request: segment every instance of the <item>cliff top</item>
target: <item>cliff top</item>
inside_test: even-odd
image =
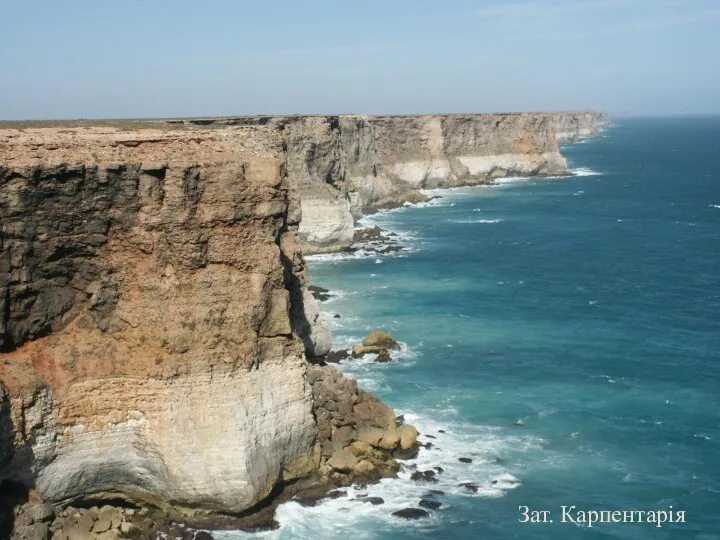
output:
[[[148,127],[148,121],[102,121],[97,123],[77,124],[69,122],[51,126],[33,122],[24,127],[11,127],[6,123],[0,124],[0,162],[5,166],[30,166],[38,164],[84,162],[100,163],[134,161],[167,163],[173,161],[208,163],[277,157],[280,147],[279,139],[272,130],[261,126],[227,126],[222,130],[180,126],[168,126]]]
[[[6,121],[0,120],[0,130],[13,129],[17,130],[39,128],[115,128],[119,130],[129,130],[152,129],[160,130],[189,129],[196,127],[214,128],[235,125],[264,125],[274,120],[283,119],[287,120],[309,118],[421,118],[436,117],[453,118],[470,117],[474,118],[506,116],[555,115],[580,114],[607,114],[601,111],[586,110],[582,111],[570,111],[495,112],[481,113],[437,113],[415,114],[383,114],[379,115],[347,113],[335,114],[308,114],[246,115],[211,117],[115,119],[38,120]]]

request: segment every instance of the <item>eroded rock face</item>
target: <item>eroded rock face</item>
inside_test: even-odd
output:
[[[354,220],[369,211],[423,199],[416,190],[420,188],[445,187],[485,183],[500,177],[515,175],[545,176],[565,173],[568,167],[559,152],[555,138],[555,118],[550,114],[522,114],[395,116],[372,117],[366,116],[279,117],[268,119],[267,126],[278,131],[286,144],[288,173],[299,190],[303,212],[300,228],[300,237],[307,252],[337,251],[352,244]],[[253,121],[249,119],[233,119],[234,122]]]
[[[45,500],[55,503],[91,498],[121,498],[175,508],[189,514],[199,511],[241,512],[265,498],[279,481],[310,474],[316,431],[303,342],[320,318],[307,319],[299,300],[306,296],[306,271],[297,239],[298,200],[290,193],[279,141],[273,132],[260,128],[229,128],[225,130],[115,130],[108,127],[67,130],[0,131],[3,160],[0,170],[0,216],[2,220],[1,294],[4,309],[0,334],[0,377],[8,394],[0,399],[0,478],[12,478],[36,487]],[[321,350],[330,336],[313,340]]]
[[[571,143],[595,135],[599,129],[608,125],[609,121],[607,113],[599,112],[568,112],[555,114],[556,122],[556,138],[559,144]]]
[[[0,129],[0,302],[0,478],[35,487],[45,502],[63,505],[74,501],[124,499],[189,515],[242,512],[266,498],[278,483],[319,476],[340,483],[392,475],[398,470],[394,457],[408,457],[418,450],[415,430],[398,425],[393,411],[332,368],[309,368],[304,358],[326,355],[331,345],[330,328],[309,291],[301,242],[311,250],[341,249],[353,241],[353,222],[366,211],[422,199],[417,188],[482,183],[509,174],[550,175],[566,171],[555,141],[556,117],[544,114],[397,117],[322,116],[132,123],[54,128]]]
[[[567,142],[592,133],[608,121],[605,113],[575,112],[571,113],[527,113],[396,116],[369,116],[357,115],[223,118],[206,120],[177,120],[173,124],[188,125],[243,126],[260,125],[276,133],[283,141],[288,174],[298,191],[302,208],[300,237],[306,252],[328,252],[342,250],[352,243],[354,221],[365,213],[423,199],[417,189],[482,184],[507,176],[553,176],[567,173],[567,163],[558,150],[558,142]]]

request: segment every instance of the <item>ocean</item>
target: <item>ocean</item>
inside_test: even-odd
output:
[[[377,364],[368,359],[345,362],[339,368],[391,405],[421,432],[420,441],[432,444],[414,460],[420,470],[442,467],[436,484],[421,486],[409,479],[410,472],[309,509],[290,502],[278,508],[279,531],[246,536],[288,539],[326,538],[385,539],[553,539],[600,538],[720,540],[720,145],[720,117],[620,119],[598,136],[562,149],[576,176],[551,179],[510,179],[493,186],[436,190],[433,202],[365,217],[360,225],[376,225],[397,233],[406,250],[389,255],[326,255],[310,257],[311,281],[337,295],[321,305],[333,324],[335,350],[359,343],[370,330],[385,329],[404,344],[390,364]],[[684,512],[682,523],[563,523],[563,505],[577,519],[577,511],[664,511]],[[428,493],[443,505],[426,519],[409,522],[390,516],[394,510],[416,506]],[[523,523],[523,508],[547,511],[552,523]],[[354,499],[359,492],[384,498],[385,503],[375,506]],[[459,485],[465,482],[477,483],[477,493]]]

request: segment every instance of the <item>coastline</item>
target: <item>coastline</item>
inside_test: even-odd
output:
[[[529,181],[540,182],[603,174],[591,169],[581,167],[568,170],[567,175],[533,176],[520,176],[494,179],[484,183],[426,189],[420,190],[427,200],[414,203],[401,202],[389,208],[383,208],[361,216],[355,223],[355,235],[372,233],[372,229],[380,229],[380,236],[370,240],[370,250],[367,242],[354,243],[351,249],[344,252],[334,252],[311,254],[307,256],[313,283],[324,284],[315,280],[312,266],[325,264],[342,265],[349,261],[372,260],[381,268],[386,259],[409,256],[414,250],[412,232],[394,229],[387,224],[392,215],[402,211],[413,211],[436,206],[455,205],[447,198],[453,194],[473,193],[477,189],[498,189]],[[387,481],[403,485],[403,490],[421,497],[423,489],[427,493],[427,487],[413,485],[412,470],[440,468],[445,472],[462,453],[462,442],[450,443],[442,438],[462,436],[457,433],[448,434],[447,426],[419,415],[411,410],[398,410],[402,415],[417,426],[419,431],[420,452],[417,458],[401,468],[399,478]],[[345,311],[336,304],[348,299],[348,292],[329,290],[329,297],[319,303],[319,307],[331,323],[334,333],[340,329],[358,336],[372,327],[370,326],[353,330],[347,326],[357,321],[350,311]],[[348,373],[366,388],[377,390],[382,388],[382,383],[378,386],[373,375],[384,368],[372,358],[340,360],[340,368]],[[522,483],[508,471],[500,467],[485,487],[475,484],[475,493],[482,497],[502,497],[505,492],[519,487]],[[439,443],[457,448],[458,455],[449,455],[443,462],[422,446],[430,443],[430,448]],[[416,352],[403,343],[403,350],[392,361],[408,367],[412,365]],[[358,338],[345,339],[340,343],[334,336],[332,350],[336,351],[351,348]],[[374,496],[381,497],[392,491],[392,487],[386,484],[379,484],[373,492]],[[339,502],[326,500],[321,503],[330,512]],[[475,482],[456,482],[457,494],[467,495],[461,484],[474,483]],[[543,441],[528,440],[522,445],[541,446]],[[584,137],[563,144],[572,145],[587,140],[591,137]],[[383,254],[382,249],[387,245],[400,248]],[[412,505],[413,496],[407,495],[403,504],[407,506]],[[478,223],[494,223],[500,220],[480,219]],[[350,491],[349,498],[362,493]],[[285,511],[281,505],[279,515],[284,516]],[[492,427],[486,434],[492,439]],[[359,374],[358,369],[364,369],[364,376]],[[443,489],[447,490],[449,486],[444,482]]]
[[[427,417],[412,410],[398,409],[399,413],[418,428],[421,448],[418,457],[407,462],[401,468],[398,478],[386,480],[375,486],[368,486],[361,489],[349,488],[347,498],[319,501],[326,521],[343,507],[343,501],[349,501],[365,494],[383,499],[391,506],[388,511],[379,506],[375,509],[374,519],[390,519],[389,523],[397,523],[391,516],[391,510],[400,507],[412,507],[438,485],[443,493],[454,496],[476,496],[486,498],[497,498],[521,485],[520,480],[504,467],[500,461],[496,464],[486,461],[477,451],[470,448],[478,435],[473,431],[461,432],[471,426],[455,426],[451,417],[439,420]],[[380,270],[385,260],[410,256],[418,247],[413,245],[412,233],[387,226],[386,221],[399,211],[413,211],[434,206],[442,206],[455,204],[442,196],[454,193],[462,197],[466,190],[501,188],[505,185],[537,180],[535,178],[519,177],[499,183],[428,190],[425,194],[442,197],[429,202],[396,207],[365,216],[358,221],[356,231],[380,226],[385,234],[393,234],[390,239],[401,244],[403,249],[389,253],[377,253],[377,245],[372,252],[361,248],[351,253],[330,253],[307,256],[312,276],[318,265],[342,266],[348,261],[372,261]],[[340,330],[355,337],[334,338],[332,350],[349,349],[374,325],[366,320],[358,326],[358,319],[353,314],[352,309],[362,297],[348,291],[329,289],[329,298],[319,302],[320,309],[333,324],[333,332]],[[377,364],[371,355],[365,358],[341,360],[339,367],[366,388],[376,391],[384,388],[382,372],[387,364]],[[391,363],[398,369],[411,369],[419,351],[403,342],[403,348],[393,358]],[[490,445],[489,454],[502,454],[497,445],[502,444],[493,426],[475,426]],[[439,484],[424,484],[412,479],[413,471],[442,469],[437,476]],[[289,507],[281,505],[278,511],[280,521],[294,522],[304,519],[296,514],[308,511],[293,507],[291,502]],[[478,461],[477,477],[457,463],[460,457]],[[539,447],[544,443],[522,435],[513,443],[528,448]],[[580,176],[600,174],[590,170],[582,170]],[[394,403],[391,396],[384,396],[389,403]],[[442,449],[441,455],[437,453],[436,447]],[[462,486],[472,484],[472,489]],[[442,511],[444,504],[436,510]]]
[[[258,155],[258,147],[254,148],[241,148],[239,156],[237,153],[239,148],[229,145],[227,139],[223,140],[223,143],[226,154],[218,156],[210,153],[215,151],[213,145],[218,144],[218,136],[215,132],[205,131],[192,134],[185,133],[177,134],[168,132],[148,134],[149,133],[138,134],[134,134],[129,138],[124,135],[113,132],[97,131],[92,131],[84,134],[82,138],[74,139],[71,145],[64,147],[58,144],[62,142],[68,135],[64,133],[54,133],[58,140],[52,140],[44,146],[37,146],[37,140],[32,138],[38,135],[30,135],[23,133],[19,135],[15,134],[8,134],[8,139],[12,153],[9,163],[11,167],[15,165],[22,168],[23,172],[18,176],[22,179],[27,172],[33,170],[32,174],[41,176],[46,174],[50,182],[54,182],[54,176],[59,174],[71,182],[82,181],[86,176],[90,176],[93,182],[100,176],[107,175],[112,178],[114,183],[100,189],[108,190],[117,189],[116,182],[123,187],[127,184],[129,193],[132,193],[132,180],[136,174],[141,177],[142,182],[147,183],[143,189],[147,189],[147,191],[142,193],[142,197],[155,198],[154,192],[159,181],[161,186],[165,179],[166,174],[176,176],[175,168],[185,178],[184,183],[189,178],[194,178],[194,182],[198,182],[196,168],[198,166],[191,163],[176,161],[158,162],[147,162],[150,158],[154,157],[153,148],[155,145],[164,147],[164,152],[169,146],[173,155],[182,156],[187,158],[187,154],[184,154],[184,145],[189,142],[198,144],[198,141],[203,145],[199,147],[198,161],[210,171],[210,175],[221,174],[220,179],[228,184],[228,189],[233,185],[228,183],[232,180],[231,176],[222,175],[220,172],[225,165],[225,160],[229,159],[234,161],[239,158],[242,159],[247,155],[252,155],[252,165],[249,170],[256,176],[251,177],[251,183],[273,182],[276,185],[283,187],[278,193],[270,193],[266,191],[252,191],[252,186],[248,187],[232,188],[249,190],[249,198],[243,200],[252,205],[251,201],[251,197],[255,197],[262,203],[256,207],[262,210],[260,214],[258,210],[244,215],[243,219],[247,219],[250,226],[259,227],[265,226],[269,220],[273,220],[276,225],[275,235],[281,235],[274,238],[266,238],[270,240],[268,249],[275,249],[279,245],[282,252],[293,265],[292,270],[288,267],[286,262],[284,262],[284,272],[286,273],[290,270],[295,276],[288,282],[287,273],[284,279],[279,268],[272,268],[272,275],[274,276],[273,291],[262,291],[266,295],[270,293],[267,297],[262,297],[257,300],[268,303],[264,313],[260,313],[258,322],[259,332],[253,339],[261,338],[267,342],[287,339],[287,331],[283,329],[289,324],[294,330],[294,325],[298,324],[296,317],[297,313],[291,313],[292,317],[288,324],[283,320],[282,315],[280,300],[289,293],[292,300],[299,295],[299,291],[305,287],[305,269],[302,257],[299,253],[298,246],[294,245],[286,233],[283,238],[284,231],[288,230],[293,231],[297,225],[299,216],[293,208],[293,204],[298,202],[292,200],[292,193],[288,194],[286,191],[287,187],[287,176],[285,176],[286,171],[280,168],[271,175],[273,159],[277,163],[278,158],[282,158],[277,153],[277,148],[274,144],[274,140],[272,136],[266,132],[258,133],[258,140],[254,142],[260,141],[268,146],[261,151],[266,153]],[[30,383],[26,380],[25,366],[28,362],[27,354],[32,354],[36,347],[40,349],[47,347],[48,343],[60,343],[61,347],[65,347],[67,341],[69,343],[76,339],[68,332],[62,332],[63,328],[59,326],[60,330],[51,336],[49,341],[40,340],[32,343],[30,347],[23,348],[19,348],[15,351],[11,349],[21,343],[25,338],[25,334],[20,334],[17,338],[12,337],[18,341],[10,343],[13,363],[6,363],[3,369],[11,374],[9,380],[17,380],[21,383],[15,387],[10,387],[10,400],[17,400],[19,395],[23,392],[25,387]],[[234,514],[232,508],[240,508],[247,505],[249,503],[233,501],[230,503],[229,493],[220,493],[219,496],[227,498],[219,501],[219,506],[213,509],[211,504],[206,508],[193,508],[193,503],[182,502],[176,509],[171,507],[176,503],[171,503],[162,499],[165,495],[160,491],[160,499],[151,499],[148,502],[169,510],[169,519],[176,515],[177,520],[195,524],[216,522],[224,518],[218,518],[210,517],[209,520],[200,519],[201,515],[206,512],[213,513],[216,509],[218,515],[225,514]],[[307,471],[317,465],[315,462],[315,457],[304,458],[300,455],[301,459],[296,463],[284,464],[280,463],[287,481],[279,484],[276,483],[275,486],[294,485],[294,489],[288,489],[287,496],[297,492],[292,491],[296,488],[299,490],[304,486],[300,482],[296,483],[294,481],[300,478],[308,478]],[[185,219],[181,213],[174,213],[174,208],[170,208],[171,212],[168,213],[162,206],[158,207],[157,206],[158,201],[149,199],[146,203],[144,200],[140,206],[148,206],[159,213],[160,221],[158,221],[158,217],[152,217],[152,221],[140,221],[141,225],[147,228],[147,232],[142,233],[153,235],[158,229],[158,225],[162,228],[172,227],[173,220],[178,220]],[[284,500],[281,498],[277,498],[273,495],[274,490],[265,494],[256,492],[248,493],[250,501],[254,500],[259,502],[259,504],[251,504],[248,509],[236,514],[236,517],[246,516],[249,518],[260,514],[256,510],[261,510],[269,506],[273,506]],[[217,227],[218,234],[227,235],[232,231],[218,227],[220,222],[214,221],[213,216],[217,215],[215,211],[207,212],[203,205],[213,206],[211,204],[222,200],[215,201],[211,198],[210,200],[203,200],[195,199],[192,203],[200,209],[200,215],[208,216],[210,219],[207,224],[203,223],[202,226],[207,228],[209,232],[214,232],[213,229]],[[94,148],[103,152],[102,160],[110,162],[102,167],[94,166],[76,166],[70,167],[64,164],[77,159],[86,152],[92,152]],[[75,378],[76,361],[73,358],[72,362],[58,366],[53,365],[51,375],[55,378],[51,380],[53,384],[64,385],[66,380]],[[197,279],[192,272],[186,272],[184,276],[182,274],[185,270],[183,264],[187,264],[180,260],[177,261],[167,258],[173,254],[165,252],[162,254],[165,259],[164,275],[163,279],[170,278],[171,282],[178,274],[173,267],[181,269],[180,275],[183,278]],[[305,343],[305,347],[309,356],[317,356],[319,351],[323,350],[324,344],[321,348],[318,334],[313,337],[313,333],[318,329],[311,327],[308,329],[300,326],[298,330],[298,335],[310,334],[309,341]],[[177,340],[182,336],[173,336],[173,340],[178,342],[173,344],[169,350],[170,354],[185,355],[189,349],[193,351],[193,355],[198,355],[201,351],[192,347],[193,343],[188,343],[188,336],[183,337],[182,340]],[[137,324],[128,323],[125,319],[121,319],[122,323],[112,323],[118,325],[111,328],[114,333],[119,334],[123,332],[130,334],[133,341],[137,339],[142,342],[138,333],[139,332]],[[114,304],[109,311],[101,312],[95,316],[95,321],[91,324],[107,325],[101,328],[104,333],[108,327],[107,322],[103,320],[103,317],[115,317],[116,315],[113,311]],[[133,270],[132,261],[120,259],[119,262],[122,266],[123,271],[134,279],[143,280],[142,276],[135,276],[135,271]],[[41,159],[46,158],[49,163],[45,165],[48,169],[44,169],[36,164],[38,156],[34,154],[27,154],[23,153],[26,147],[22,145],[27,145],[28,149],[32,148],[32,152],[39,152]],[[130,214],[120,222],[121,230],[126,230],[133,226],[133,216]],[[133,373],[133,371],[137,366],[120,364],[119,369],[119,374],[124,377],[126,370],[128,375]],[[206,265],[202,258],[207,257],[207,253],[203,253],[201,244],[198,244],[199,251],[197,255],[199,258],[198,268],[204,268]],[[77,336],[90,331],[94,331],[94,325],[89,327],[84,327],[72,328],[72,332],[77,332]],[[72,485],[51,485],[51,487],[57,491],[59,487],[65,491],[82,488]],[[192,227],[197,226],[193,221],[182,221],[182,226],[188,229],[187,233],[191,232]],[[259,363],[266,369],[275,369],[271,356],[269,356],[269,361]],[[148,250],[147,248],[143,247],[139,256],[149,258],[148,255],[152,255],[152,249]],[[115,491],[110,491],[106,493],[98,493],[96,498],[102,500],[109,497],[108,493],[115,495]],[[118,309],[117,316],[128,317],[124,314],[130,307],[123,305],[122,309]],[[180,380],[186,374],[182,372],[172,372],[172,370],[168,372],[170,377],[177,377],[179,374]],[[293,343],[292,348],[292,354],[302,354],[298,348],[299,343]],[[162,370],[168,371],[169,367],[156,367],[151,372],[155,376],[154,371],[159,371],[157,375],[161,375]],[[90,356],[86,359],[82,360],[80,366],[91,365],[92,360]],[[55,153],[59,150],[62,161],[60,165],[54,165],[55,161],[59,155]],[[214,161],[209,164],[203,160],[207,160],[209,155],[213,155],[213,159],[218,159],[217,164]],[[186,361],[187,357],[172,357],[173,362]],[[46,216],[42,216],[43,219],[52,220],[56,219],[54,214],[50,213]],[[179,304],[186,301],[181,295],[173,298]],[[151,304],[149,302],[147,305],[143,304],[139,306],[135,305],[134,309],[140,308],[143,309],[149,308]],[[52,394],[43,394],[42,400],[52,400]],[[331,488],[330,484],[325,484],[321,491],[327,492]],[[338,477],[337,479],[341,485],[350,479]],[[229,212],[233,210],[231,207],[221,207],[222,212]],[[268,198],[274,195],[280,200],[265,200],[260,197]],[[193,189],[191,184],[181,186],[183,190]],[[287,209],[283,209],[279,214],[276,209],[283,205],[287,205]],[[203,364],[199,362],[195,367],[201,372],[203,368]],[[325,470],[325,473],[331,472],[335,476],[338,471],[342,472],[342,469],[335,469],[335,472]],[[429,203],[424,200],[416,204],[421,207]],[[293,452],[302,454],[303,448],[295,448]],[[323,458],[327,459],[332,456],[328,455],[320,458],[319,464],[324,463]],[[49,481],[56,482],[59,480],[54,476],[48,477]],[[388,425],[388,430],[395,431],[396,425]],[[16,178],[13,174],[12,169],[3,172],[10,174],[12,178]],[[138,209],[132,206],[128,208],[128,212],[136,211]],[[117,296],[110,299],[111,303],[117,303]],[[174,200],[170,203],[174,205],[182,202],[179,200]],[[309,309],[310,302],[306,298],[305,307]],[[478,490],[479,486],[472,486],[466,489]],[[232,509],[228,511],[218,510],[224,506],[228,508]],[[161,366],[162,360],[155,362],[155,366]],[[70,461],[73,459],[66,453],[64,457]],[[55,451],[53,448],[48,446],[46,450],[51,452]],[[148,214],[142,214],[142,220],[147,219]],[[230,223],[238,223],[232,219],[234,218],[228,217]],[[84,438],[79,435],[76,439],[82,442]],[[102,242],[96,245],[102,246],[106,240],[101,238]],[[312,375],[312,370],[308,368],[308,376]],[[53,406],[52,402],[44,407],[50,408]],[[422,443],[427,446],[432,441],[426,441]],[[272,478],[263,479],[263,481],[271,482]],[[178,486],[173,489],[184,489],[184,486]],[[273,354],[270,349],[266,349],[267,354]],[[231,370],[240,366],[228,366]],[[73,491],[70,491],[72,498],[77,498],[77,495],[72,495]],[[197,210],[193,210],[190,215],[194,216]],[[155,303],[156,299],[151,296],[150,300]],[[66,495],[55,495],[56,499]],[[180,510],[177,515],[172,512],[175,510]],[[248,169],[244,169],[241,173],[246,174]],[[399,251],[393,252],[402,254],[402,247]],[[110,264],[118,264],[117,259]],[[16,411],[12,410],[13,415],[19,414]],[[214,357],[210,357],[211,362],[215,361]],[[219,495],[214,493],[210,495],[216,497]],[[69,272],[75,271],[71,266]],[[339,451],[344,449],[341,447],[335,450]],[[239,524],[236,520],[234,525],[239,526]],[[303,434],[303,438],[307,438],[307,434]],[[100,250],[97,256],[103,254]],[[233,259],[231,264],[237,264]],[[313,459],[312,465],[308,460]],[[97,159],[97,156],[93,155],[93,159]],[[27,211],[24,207],[20,211]],[[128,297],[121,297],[121,301]],[[159,345],[164,342],[158,340]],[[122,165],[126,162],[131,165]],[[80,192],[77,192],[77,196],[80,197]],[[546,176],[538,174],[537,177]],[[284,201],[281,197],[287,197]],[[162,205],[162,199],[158,202]],[[182,240],[179,236],[176,240]],[[14,402],[10,401],[14,408]],[[71,516],[75,520],[77,516]],[[171,261],[172,265],[166,264]],[[210,369],[214,368],[211,363]],[[304,439],[301,444],[305,445]],[[178,499],[183,500],[181,495]],[[135,162],[142,161],[142,164]],[[36,381],[36,384],[43,384]],[[34,170],[29,168],[34,166]],[[112,381],[107,382],[112,385]],[[311,481],[312,483],[312,475],[310,475]],[[316,488],[311,486],[311,490]],[[271,498],[266,498],[269,494]],[[157,520],[162,520],[158,516]],[[464,189],[462,186],[458,189]],[[388,210],[389,213],[394,210]],[[224,253],[221,256],[226,257]],[[482,184],[487,185],[484,181]],[[139,187],[135,184],[135,188]],[[99,242],[96,238],[95,242]],[[92,256],[96,256],[94,252]],[[265,263],[270,261],[262,261]],[[99,339],[107,339],[103,337]],[[213,254],[214,257],[218,255]]]

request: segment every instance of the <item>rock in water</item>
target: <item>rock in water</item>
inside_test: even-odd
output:
[[[392,513],[392,515],[398,517],[410,520],[418,519],[422,518],[429,517],[429,513],[425,510],[417,508],[405,508]]]
[[[381,331],[373,331],[363,340],[362,345],[365,347],[378,347],[393,350],[399,350],[400,348],[399,343],[388,333]]]
[[[419,502],[419,506],[433,510],[437,510],[441,508],[443,504],[438,501],[425,499],[423,499]]]
[[[327,354],[324,358],[326,362],[331,363],[339,363],[343,360],[350,358],[350,354],[348,350],[339,350],[337,351],[332,351]]]
[[[409,425],[401,425],[398,429],[400,436],[400,446],[403,450],[407,450],[412,448],[416,446],[418,433],[416,427]]]
[[[424,471],[418,471],[414,472],[411,476],[411,480],[413,480],[421,484],[432,483],[437,483],[438,479],[435,476],[435,471],[429,470]]]
[[[352,349],[352,353],[353,357],[361,357],[367,354],[379,354],[377,362],[386,362],[391,360],[389,350],[400,350],[400,344],[389,334],[382,331],[373,331],[363,340],[362,345],[355,345]]]

